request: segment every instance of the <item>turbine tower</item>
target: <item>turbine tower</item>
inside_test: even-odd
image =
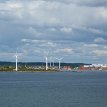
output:
[[[54,63],[54,56],[53,59],[53,68],[55,64]]]
[[[46,61],[46,70],[48,70],[48,60],[47,56],[45,57]]]
[[[18,71],[18,63],[17,65],[18,61],[18,56],[16,51],[15,59],[16,57],[16,66],[15,70]]]
[[[60,66],[61,60],[64,58],[56,58],[59,62],[59,67],[58,67],[60,71],[61,66],[60,68],[61,64]]]
[[[16,59],[16,70],[15,68],[16,72],[18,69],[17,65],[18,57],[19,56],[15,55]]]
[[[52,57],[50,57],[50,68],[51,66],[51,61]]]
[[[45,69],[48,70],[48,59],[47,55],[48,57],[48,52],[45,51],[44,53],[45,55],[44,54],[45,58],[45,65],[46,63],[45,67],[46,65]]]

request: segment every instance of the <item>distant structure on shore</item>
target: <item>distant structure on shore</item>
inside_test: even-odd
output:
[[[60,66],[61,62],[61,60],[64,58],[56,58],[59,62],[59,71],[61,67],[60,68],[61,64]]]
[[[18,56],[17,51],[15,55],[16,61],[16,66],[15,71],[18,71]]]
[[[17,64],[18,58],[18,57],[19,56],[15,55],[16,59],[16,69],[15,69],[17,72],[18,68]]]
[[[45,59],[46,61],[46,70],[48,70],[48,60],[47,55]]]
[[[85,65],[84,64],[83,69],[88,70],[107,70],[107,64],[91,64],[89,65]]]

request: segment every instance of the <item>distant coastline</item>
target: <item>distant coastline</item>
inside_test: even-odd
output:
[[[78,67],[85,64],[81,63],[61,63],[61,68],[59,71],[58,64],[59,63],[54,63],[54,67],[52,64],[51,67],[49,62],[48,65],[48,70],[45,69],[46,64],[44,63],[46,62],[18,62],[18,72],[57,72],[66,70],[62,68],[65,68],[63,67],[69,66],[69,68],[73,67],[72,68]],[[4,61],[0,62],[0,71],[3,72],[14,72],[15,70],[15,62],[7,62]]]
[[[46,69],[46,65],[45,62],[18,62],[18,69],[16,70],[15,62],[6,62],[2,61],[4,62],[0,62],[0,72],[88,72],[103,71],[107,71],[107,67],[106,65],[102,65],[101,67],[101,64],[97,65],[88,64],[82,63],[61,63],[60,65],[60,69],[58,63],[54,63],[54,65],[53,65],[49,63],[48,64],[48,69]]]

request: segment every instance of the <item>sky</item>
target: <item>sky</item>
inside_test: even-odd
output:
[[[107,8],[107,0],[0,0],[0,61],[15,61],[15,56],[16,50],[19,56],[18,60],[26,62],[26,61],[35,62],[45,61],[45,56],[48,55],[48,61],[50,57],[54,58],[63,58],[62,62],[79,63],[107,63]]]

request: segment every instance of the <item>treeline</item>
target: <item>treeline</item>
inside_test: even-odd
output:
[[[45,62],[18,62],[18,65],[21,66],[45,66]],[[88,65],[90,64],[80,63],[61,63],[61,66],[68,66],[75,67],[79,67],[83,65]],[[15,66],[15,62],[0,62],[0,66]],[[54,63],[54,66],[58,66],[58,63]],[[50,63],[47,64],[50,65]],[[52,63],[52,65],[53,65],[53,64]]]

